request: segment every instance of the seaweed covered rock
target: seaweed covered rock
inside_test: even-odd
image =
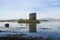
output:
[[[5,23],[5,27],[9,27],[9,26],[8,22],[6,25]]]

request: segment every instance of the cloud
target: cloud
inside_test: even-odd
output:
[[[37,18],[48,17],[59,18],[60,16],[59,17],[60,13],[60,0],[0,0],[0,19],[9,19],[13,18],[11,19],[15,18],[19,19],[17,18],[25,18],[25,19],[29,17],[29,13],[33,12],[37,12]],[[11,15],[12,15],[12,16],[11,17]],[[3,17],[2,18],[2,16],[3,16]]]
[[[60,18],[59,14],[60,16],[60,8],[50,8],[48,9],[43,12],[38,12],[37,16],[38,20],[40,18],[54,18],[59,19]],[[40,13],[40,14],[39,15],[39,13]]]

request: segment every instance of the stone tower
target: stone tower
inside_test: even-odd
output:
[[[29,16],[29,20],[36,20],[36,13],[30,13]]]

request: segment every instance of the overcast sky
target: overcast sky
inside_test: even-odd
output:
[[[29,18],[29,13],[37,12],[35,13],[37,13],[37,17],[38,19],[43,18],[60,18],[60,0],[0,0],[0,19],[16,19],[25,18],[23,19]]]

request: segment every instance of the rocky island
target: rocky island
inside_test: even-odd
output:
[[[30,13],[29,15],[29,19],[25,20],[21,19],[22,20],[18,20],[18,23],[40,23],[40,21],[36,19],[36,13]]]

